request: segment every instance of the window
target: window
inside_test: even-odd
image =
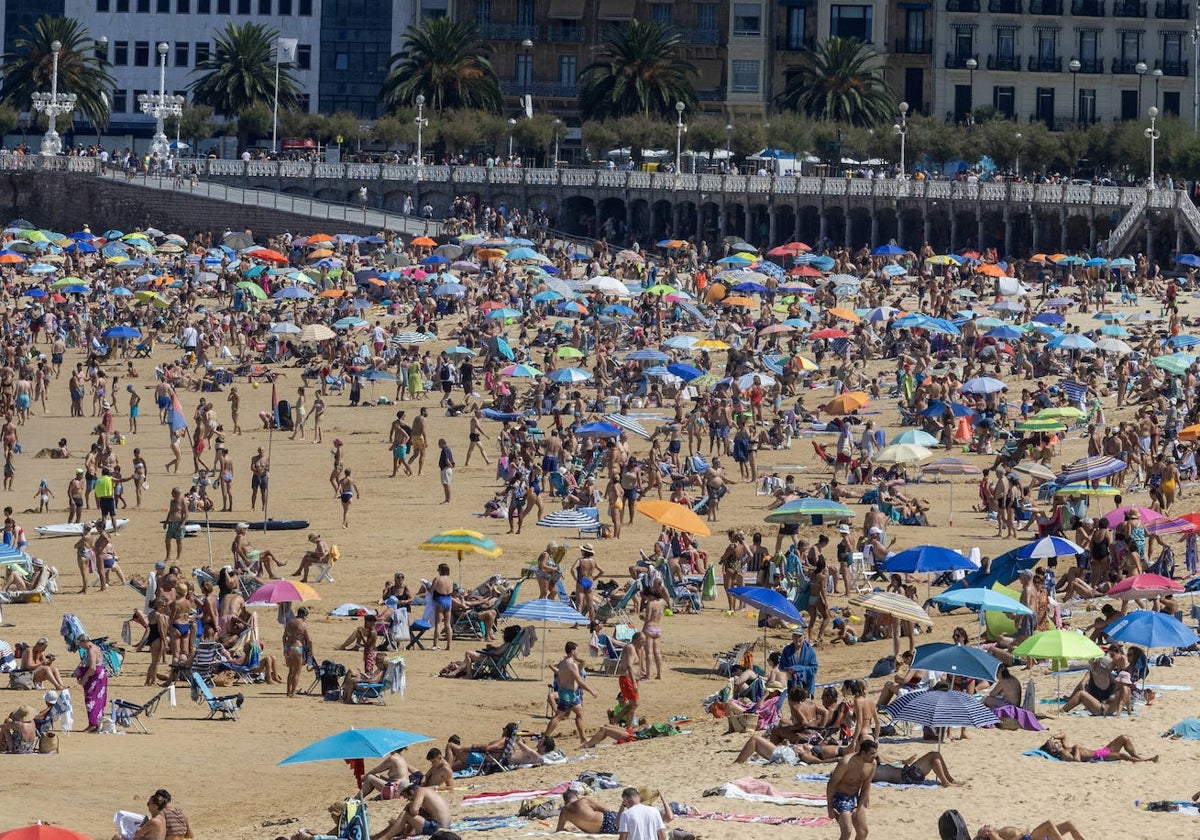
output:
[[[491,23],[492,15],[492,4],[491,0],[476,0],[475,5],[475,20],[478,25],[487,25]]]
[[[197,0],[197,14],[211,14],[211,0]]]
[[[926,21],[926,12],[922,9],[906,9],[905,14],[905,27],[906,45],[920,45],[925,41]]]
[[[114,43],[113,56],[113,64],[116,66],[127,66],[129,60],[128,56],[129,50],[129,45],[127,41],[118,41]]]
[[[298,95],[298,104],[299,110],[303,113],[309,112],[311,107],[311,95],[306,93]]]
[[[136,11],[139,13],[149,13],[150,9],[150,0],[137,0],[136,5]]]
[[[140,110],[140,98],[146,94],[146,90],[135,89],[132,93],[131,105],[133,113],[138,113]]]
[[[291,16],[293,13],[293,4],[292,0],[279,0],[278,5],[278,16]]]
[[[1035,104],[1036,108],[1035,119],[1045,122],[1053,129],[1054,113],[1055,92],[1054,88],[1036,87]]]
[[[1038,30],[1038,57],[1041,62],[1053,62],[1057,57],[1057,32],[1052,30]]]
[[[655,23],[668,27],[672,25],[672,16],[673,8],[671,3],[653,3],[651,6],[652,16]]]
[[[998,62],[1007,62],[1010,66],[1015,54],[1015,30],[1008,28],[996,30],[996,55]]]
[[[206,42],[197,42],[195,45],[195,65],[198,67],[209,60],[210,56],[210,45]]]
[[[1015,114],[1015,87],[1011,86],[997,86],[993,88],[993,107],[1001,114],[1010,119],[1014,118]]]
[[[733,34],[744,36],[757,36],[761,34],[761,6],[757,3],[744,3],[734,2],[733,7]]]
[[[313,0],[298,0],[298,14],[301,16],[312,16],[313,12]]]
[[[514,71],[514,79],[516,84],[520,86],[522,92],[531,87],[533,75],[533,65],[532,56],[527,54],[519,54],[515,56]]]
[[[134,66],[146,67],[150,65],[150,46],[149,42],[143,41],[139,41],[134,43]]]
[[[1096,121],[1096,89],[1080,89],[1078,94],[1079,98],[1078,107],[1078,119],[1085,124],[1090,124]]]
[[[872,39],[873,7],[869,6],[845,5],[833,5],[831,8],[830,37],[855,38],[869,43]]]
[[[347,70],[349,65],[349,58],[347,53],[343,52],[337,52],[334,57],[334,70]]]
[[[806,9],[801,7],[788,7],[787,12],[787,21],[785,41],[786,48],[793,51],[803,49],[806,30]]]
[[[1140,115],[1138,106],[1139,94],[1138,90],[1121,90],[1120,107],[1121,119],[1126,121],[1140,119]]]
[[[577,57],[572,55],[559,57],[558,68],[559,85],[564,88],[575,88],[578,84],[578,80]]]
[[[312,66],[312,46],[307,44],[297,45],[296,58],[296,65],[299,70],[309,70]]]
[[[237,15],[250,15],[251,11],[251,0],[238,0],[237,7]]]
[[[128,108],[128,94],[126,90],[122,89],[118,89],[113,92],[112,109],[113,113],[126,113]]]
[[[170,14],[171,8],[171,4],[170,0],[157,0],[156,5],[156,12],[160,14]]]
[[[715,3],[699,3],[695,5],[696,21],[696,28],[698,31],[715,33],[717,30],[717,7]]]
[[[109,0],[97,0],[96,7],[96,12],[108,12],[110,9],[110,4]]]
[[[534,5],[533,0],[518,0],[517,13],[518,11],[518,20],[517,22],[519,26],[532,26],[534,23]]]
[[[1180,114],[1180,93],[1177,91],[1163,91],[1162,108],[1164,116],[1173,116],[1178,117]]]
[[[217,15],[230,15],[232,10],[231,0],[217,0]]]
[[[186,14],[190,14],[190,0],[177,0],[177,14],[183,15]]]
[[[956,63],[961,66],[966,60],[973,57],[974,53],[974,44],[973,42],[974,30],[967,28],[961,28],[956,30],[955,43],[955,53]]]
[[[760,62],[756,60],[732,60],[731,65],[731,90],[735,93],[758,93],[760,88]]]
[[[1136,64],[1140,59],[1140,42],[1141,32],[1126,31],[1121,33],[1121,59],[1122,63],[1131,64]]]
[[[1096,66],[1098,58],[1098,32],[1093,31],[1084,31],[1079,33],[1079,59],[1084,70],[1087,71]]]
[[[258,14],[262,16],[268,16],[272,15],[272,4],[271,0],[259,0],[258,7]]]
[[[108,62],[109,58],[109,46],[107,42],[103,43],[97,43],[94,50],[94,54],[97,60],[101,62]]]
[[[190,45],[189,42],[176,42],[174,48],[174,66],[179,67],[189,67],[189,62]]]
[[[1168,32],[1163,34],[1162,66],[1164,70],[1177,72],[1182,66],[1182,44],[1183,32]]]
[[[128,13],[130,8],[129,4],[129,0],[116,0],[116,12],[121,13]]]

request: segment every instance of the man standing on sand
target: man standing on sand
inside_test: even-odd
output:
[[[233,512],[232,482],[234,477],[233,470],[233,460],[226,445],[222,444],[217,447],[217,454],[214,466],[218,474],[218,483],[222,499],[222,512]]]
[[[407,462],[410,467],[414,460],[417,464],[417,475],[422,476],[425,453],[427,448],[426,427],[428,412],[428,408],[423,406],[419,410],[418,417],[414,418],[410,434],[410,454]]]
[[[636,726],[636,712],[639,700],[639,681],[643,673],[643,667],[639,653],[644,638],[641,631],[635,633],[622,650],[615,672],[619,682],[619,697],[617,706],[609,715],[610,722],[619,726],[630,727]]]
[[[251,478],[251,509],[254,510],[259,493],[261,492],[264,514],[266,513],[267,503],[270,463],[262,447],[258,447],[256,454],[250,460]]]
[[[175,542],[177,561],[181,559],[182,545],[188,514],[186,501],[182,491],[179,487],[173,487],[165,524],[165,556],[164,561],[169,564],[171,559],[171,542]]]
[[[642,803],[639,791],[631,786],[622,790],[622,809],[618,820],[619,840],[667,840],[668,835],[662,815],[657,809]]]
[[[68,485],[67,494],[69,507],[68,518],[68,523],[81,522],[85,499],[85,469],[77,468],[74,476]]]
[[[453,454],[445,439],[438,439],[439,457],[438,464],[441,483],[444,494],[443,505],[451,502],[451,483],[455,464]]]
[[[866,811],[869,806],[870,789],[877,761],[877,744],[870,740],[864,740],[856,753],[841,759],[831,774],[827,786],[827,816],[837,821],[840,831],[839,840],[851,840],[852,834],[855,840],[865,840],[868,832]]]
[[[391,477],[395,477],[402,466],[407,476],[411,476],[412,472],[406,461],[408,455],[409,443],[411,439],[411,429],[404,421],[405,411],[397,411],[396,418],[391,425],[389,434],[393,460]]]
[[[565,655],[555,667],[557,691],[556,710],[547,725],[543,738],[550,737],[558,724],[573,714],[577,731],[581,744],[586,740],[584,729],[582,703],[584,690],[594,697],[598,696],[586,683],[580,669],[581,660],[577,656],[578,644],[572,641],[565,644]]]

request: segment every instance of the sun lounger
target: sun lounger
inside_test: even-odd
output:
[[[139,705],[122,699],[114,699],[110,701],[110,714],[118,725],[128,729],[136,730],[144,734],[150,734],[143,722],[142,717],[152,717],[159,702],[164,695],[171,691],[171,686],[167,686],[147,700]]]
[[[209,712],[207,719],[212,720],[219,714],[223,719],[237,721],[240,709],[245,697],[241,694],[218,697],[214,696],[208,684],[202,676],[193,672],[189,679],[194,689],[208,706]]]

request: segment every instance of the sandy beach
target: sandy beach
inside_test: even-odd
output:
[[[176,708],[163,703],[147,724],[152,734],[109,736],[75,733],[62,739],[61,755],[0,757],[0,830],[42,820],[106,838],[115,809],[141,810],[148,794],[163,786],[189,815],[198,838],[270,839],[303,826],[327,832],[326,806],[354,792],[351,772],[341,761],[277,767],[277,761],[310,742],[349,727],[391,727],[427,734],[432,740],[408,751],[416,768],[425,769],[424,752],[457,732],[466,743],[492,740],[508,720],[533,730],[544,727],[547,672],[541,669],[541,647],[515,663],[517,682],[442,680],[439,670],[475,642],[455,641],[453,651],[408,651],[408,692],[382,706],[351,706],[306,696],[288,700],[278,685],[239,687],[246,697],[239,722],[209,721],[180,684]],[[521,535],[507,535],[504,521],[476,517],[499,486],[494,469],[475,459],[466,467],[468,419],[446,417],[434,394],[403,408],[430,407],[428,440],[446,437],[457,457],[452,504],[442,504],[434,447],[422,476],[391,478],[387,430],[396,406],[349,407],[345,394],[327,397],[323,443],[274,435],[270,514],[277,518],[304,518],[341,551],[332,582],[318,585],[323,600],[310,604],[316,657],[357,665],[360,654],[331,650],[353,630],[354,620],[328,618],[324,612],[346,601],[372,605],[393,572],[428,579],[445,556],[418,551],[420,541],[446,528],[474,528],[495,539],[505,553],[496,561],[466,558],[463,583],[472,586],[494,572],[514,579],[549,541],[565,536],[527,522]],[[1029,827],[1047,818],[1073,820],[1087,838],[1187,836],[1195,832],[1195,817],[1143,812],[1133,801],[1189,798],[1195,789],[1196,744],[1159,738],[1169,726],[1195,713],[1196,695],[1190,690],[1164,690],[1130,720],[1063,715],[1045,724],[1092,748],[1127,733],[1144,754],[1162,754],[1159,763],[1063,764],[1020,755],[1045,741],[1045,733],[972,729],[967,740],[946,742],[941,750],[962,788],[918,790],[875,789],[869,811],[872,835],[902,840],[931,840],[943,809],[960,809],[973,833],[983,823]],[[666,798],[710,811],[824,817],[824,809],[701,797],[704,790],[744,775],[765,779],[785,790],[820,794],[824,786],[794,780],[795,768],[731,763],[746,736],[724,734],[726,723],[705,717],[700,700],[722,687],[712,670],[712,654],[761,635],[749,614],[726,615],[721,592],[699,615],[671,615],[664,625],[664,680],[643,682],[641,718],[650,721],[692,715],[691,734],[627,745],[596,747],[587,761],[462,780],[451,798],[455,815],[515,814],[516,804],[460,808],[464,793],[549,787],[588,770],[612,771],[624,783],[660,789]],[[63,613],[75,613],[92,634],[118,638],[121,624],[143,601],[129,586],[80,595],[71,539],[39,539],[35,526],[66,521],[66,484],[83,460],[36,460],[31,454],[65,436],[81,457],[95,419],[69,419],[66,378],[54,382],[49,411],[21,427],[15,489],[0,496],[29,534],[30,552],[59,568],[61,592],[52,603],[4,606],[0,638],[12,643],[48,636],[61,664],[74,662],[58,635]],[[163,345],[154,359],[137,361],[142,427],[117,452],[124,465],[139,446],[151,467],[145,504],[116,539],[124,572],[146,574],[163,554],[161,521],[172,486],[190,483],[190,474],[167,475],[168,435],[153,406],[153,364],[171,357]],[[899,548],[928,543],[998,555],[1016,543],[994,539],[994,526],[969,508],[977,499],[975,478],[956,479],[954,526],[947,527],[950,484],[920,484],[916,494],[931,500],[933,527],[895,527]],[[228,436],[236,470],[234,518],[254,521],[249,509],[249,458],[269,440],[253,419],[270,405],[270,387],[253,388],[241,381],[243,435]],[[768,499],[740,484],[722,502],[719,524],[701,545],[719,553],[727,526],[760,531],[772,546],[776,528],[762,524]],[[819,683],[866,675],[891,644],[882,642],[820,648]],[[766,826],[682,819],[673,824],[709,838],[836,837],[836,827]],[[658,526],[639,515],[618,540],[595,541],[599,564],[617,579],[658,534]],[[790,450],[759,451],[759,470],[794,474],[804,487],[822,475],[808,440],[798,439]],[[341,529],[341,509],[327,481],[332,438],[341,437],[361,495],[352,505],[349,529]],[[141,685],[150,655],[129,652],[123,672],[110,682],[109,696],[140,702],[154,693]],[[307,546],[305,530],[253,536],[293,568]],[[1200,679],[1197,659],[1179,657],[1172,668],[1153,668],[1149,682],[1191,686]],[[590,680],[601,699],[585,702],[589,732],[599,724],[617,691],[616,679],[597,675]],[[903,759],[937,747],[917,739],[883,739],[884,759]],[[552,629],[545,640],[548,665],[570,639],[585,647],[589,636],[581,629]],[[933,633],[916,641],[949,641],[954,626],[975,627],[972,614],[937,616]],[[893,436],[900,431],[894,400],[883,400],[863,412]],[[280,655],[280,629],[272,609],[259,609],[266,653]],[[56,494],[50,514],[22,514],[42,478]],[[209,562],[206,537],[185,540],[184,571]],[[0,691],[0,714],[28,702],[40,708],[40,692]],[[370,803],[371,830],[379,830],[403,808],[400,802]],[[212,564],[226,563],[232,531],[213,531]],[[1073,431],[1056,463],[1086,455],[1082,432]],[[284,367],[278,395],[294,399],[300,371]],[[552,823],[489,832],[500,840],[553,829]],[[581,753],[569,723],[559,728],[560,747],[571,757]],[[1055,679],[1040,667],[1032,672],[1041,697],[1052,696]],[[116,388],[119,431],[128,423],[124,375]],[[1073,625],[1091,624],[1087,607],[1075,601]],[[201,393],[179,394],[189,417]],[[215,394],[219,419],[229,420],[224,393]],[[772,650],[787,643],[785,631],[769,632]],[[392,382],[374,385],[374,395],[393,396]],[[1191,510],[1194,487],[1187,487],[1179,511]],[[810,405],[829,397],[827,388],[805,396]],[[291,816],[299,821],[280,828],[262,825]],[[79,730],[83,694],[73,686]],[[992,457],[957,454],[988,467]],[[615,808],[617,791],[596,794]],[[646,453],[648,444],[634,440],[632,451]]]

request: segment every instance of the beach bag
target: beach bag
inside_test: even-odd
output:
[[[1031,677],[1026,684],[1023,696],[1022,704],[1022,708],[1032,714],[1036,715],[1038,702],[1037,699],[1036,687],[1033,679]]]
[[[36,687],[33,677],[32,671],[19,671],[10,673],[10,677],[9,688],[17,690],[34,690]]]
[[[730,733],[738,733],[753,732],[757,730],[759,725],[759,715],[756,713],[738,713],[727,715],[729,730]]]
[[[329,557],[332,562],[337,562],[340,558],[340,550],[337,545],[331,545],[329,552]]]
[[[895,673],[895,659],[891,656],[886,656],[879,659],[874,665],[869,675],[870,678],[875,678],[887,676]]]
[[[59,753],[59,737],[57,733],[53,732],[45,732],[39,736],[38,745],[38,752],[41,754]]]
[[[970,834],[962,816],[956,809],[951,809],[942,813],[938,821],[939,837],[943,840],[970,840]]]
[[[556,813],[557,809],[554,802],[544,797],[540,797],[534,799],[526,800],[520,805],[518,813],[519,816],[540,820],[548,819]]]

